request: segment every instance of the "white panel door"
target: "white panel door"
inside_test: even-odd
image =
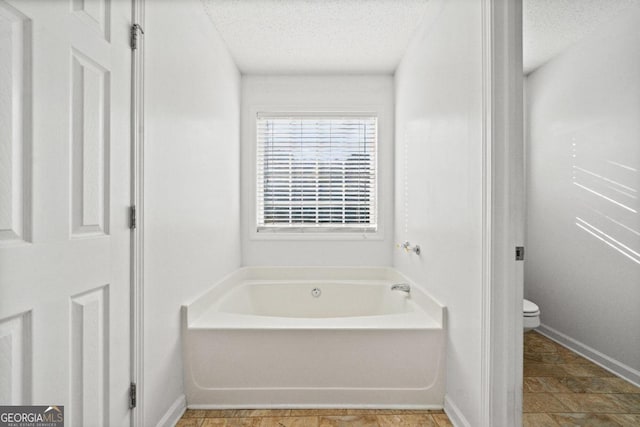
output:
[[[128,215],[131,192],[131,142],[130,109],[131,52],[129,48],[131,0],[0,0],[0,404],[65,405],[65,426],[129,426],[128,389],[130,378],[130,235]]]

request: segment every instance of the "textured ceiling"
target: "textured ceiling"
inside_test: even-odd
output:
[[[527,74],[546,62],[565,49],[624,12],[628,7],[640,7],[640,0],[523,0],[523,38],[524,70]]]
[[[208,14],[224,40],[239,69],[244,73],[393,73],[404,53],[411,37],[420,23],[426,10],[427,0],[203,0]]]
[[[263,73],[393,73],[426,11],[427,0],[203,0],[207,13],[227,45],[241,72],[254,74]],[[524,70],[527,74],[631,7],[640,7],[640,0],[523,0],[523,26]]]

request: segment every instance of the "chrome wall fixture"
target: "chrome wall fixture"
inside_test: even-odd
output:
[[[404,292],[408,294],[410,293],[410,285],[406,283],[398,283],[400,284],[395,284],[390,287],[391,291],[399,291]]]
[[[420,256],[421,250],[419,245],[412,246],[409,241],[406,241],[402,243],[397,245],[397,247],[404,249],[407,253],[412,252]]]

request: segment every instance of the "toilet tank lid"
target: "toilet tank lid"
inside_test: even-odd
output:
[[[539,307],[534,303],[526,299],[523,299],[523,313],[535,313],[539,311]]]

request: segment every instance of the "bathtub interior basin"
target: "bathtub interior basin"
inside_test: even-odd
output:
[[[414,311],[414,307],[405,292],[391,292],[387,281],[295,280],[291,281],[255,280],[248,281],[232,290],[223,297],[218,306],[213,308],[219,312],[261,316],[299,318],[325,318],[393,315]]]

